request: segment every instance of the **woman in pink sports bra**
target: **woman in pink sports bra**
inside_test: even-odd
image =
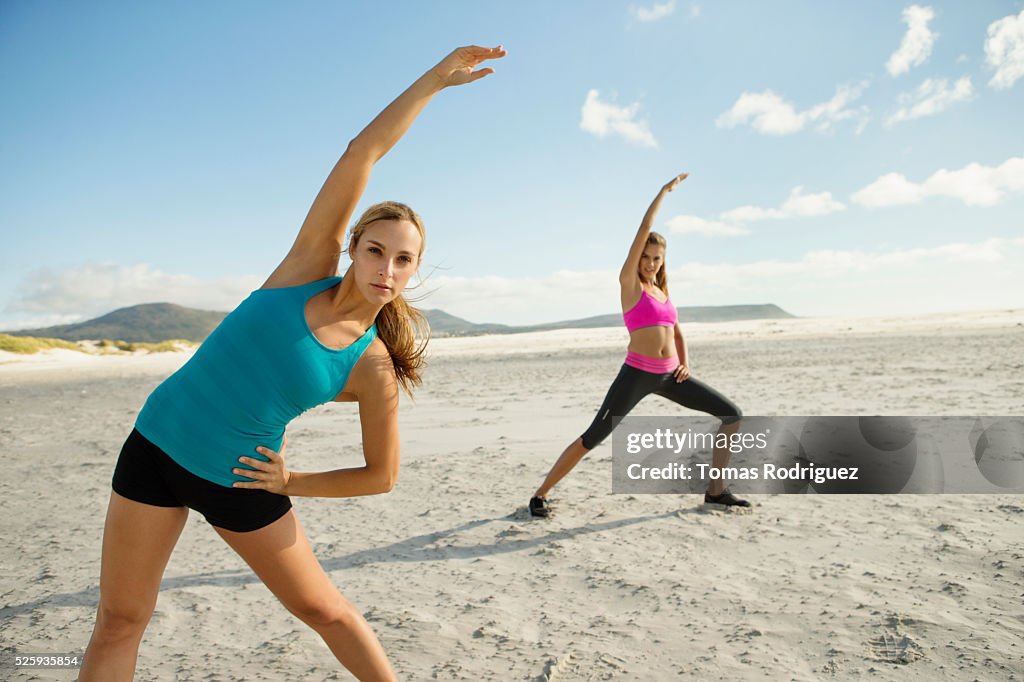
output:
[[[722,418],[720,433],[735,433],[741,416],[739,408],[725,396],[690,375],[687,347],[679,326],[676,309],[669,300],[665,267],[665,238],[650,230],[665,194],[671,191],[689,175],[684,172],[664,185],[649,207],[637,232],[619,276],[621,302],[625,324],[631,335],[625,361],[590,427],[563,452],[531,499],[528,507],[533,516],[548,517],[552,510],[545,495],[591,450],[607,438],[620,420],[644,397],[654,393],[686,407]],[[705,495],[705,503],[749,507],[749,502],[737,498],[724,488],[721,480],[714,480]],[[728,463],[728,451],[716,449],[713,456],[713,466],[722,467]]]

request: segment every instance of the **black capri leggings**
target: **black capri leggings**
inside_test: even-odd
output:
[[[582,445],[590,451],[610,435],[621,419],[628,414],[639,401],[652,393],[666,398],[682,406],[719,417],[724,424],[737,422],[743,414],[734,403],[717,391],[692,376],[681,383],[677,382],[673,373],[655,374],[624,364],[609,390],[593,422],[582,436]]]

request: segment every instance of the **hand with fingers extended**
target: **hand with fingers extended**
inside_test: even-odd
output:
[[[440,88],[473,82],[494,72],[493,68],[474,69],[484,61],[503,57],[507,54],[501,45],[493,48],[474,46],[461,47],[456,49],[447,56],[430,71],[438,78]]]
[[[690,371],[688,365],[681,363],[676,369],[673,373],[675,377],[677,383],[681,383],[689,378]]]
[[[283,436],[280,452],[276,452],[263,446],[257,447],[256,451],[267,458],[267,461],[245,456],[239,458],[238,462],[248,468],[233,468],[233,473],[253,480],[235,483],[233,487],[240,488],[265,490],[274,493],[283,495],[291,476],[285,465],[284,458],[284,453],[286,446],[286,436]]]
[[[671,180],[663,186],[663,191],[669,192],[673,191],[676,186],[688,177],[688,172],[683,172]]]

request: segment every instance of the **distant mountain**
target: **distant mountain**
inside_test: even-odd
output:
[[[78,323],[37,329],[6,332],[15,336],[31,336],[62,339],[70,341],[110,339],[131,342],[145,342],[154,343],[177,338],[200,343],[228,313],[194,309],[167,303],[155,303],[138,305],[120,309],[94,319]]]
[[[176,338],[201,343],[228,313],[223,312],[199,310],[166,303],[137,305],[116,310],[100,317],[80,323],[37,329],[6,332],[11,335],[56,338],[71,341],[108,339],[135,342],[155,343]],[[476,324],[437,309],[423,310],[434,336],[449,336],[522,333],[521,332],[618,326],[622,324],[622,314],[613,314],[528,326],[512,326],[497,324]],[[715,322],[754,319],[794,318],[791,314],[772,304],[752,305],[685,307],[677,308],[681,322]]]
[[[707,306],[677,307],[680,322],[720,322],[741,320],[794,318],[795,316],[772,304],[758,304],[756,305]],[[515,328],[515,331],[540,331],[571,328],[590,328],[618,326],[623,324],[621,313],[586,318]]]
[[[750,305],[711,306],[699,306],[681,307],[677,309],[682,322],[719,322],[758,319],[792,319],[798,317],[773,304],[752,304]]]
[[[447,336],[493,334],[505,334],[562,329],[575,329],[619,326],[623,324],[621,314],[609,314],[573,320],[561,321],[536,325],[514,326],[494,324],[478,324],[472,323],[439,310],[426,310],[425,313],[431,325],[432,332],[437,336]],[[678,307],[678,311],[680,322],[718,322],[757,319],[785,319],[796,317],[773,304],[756,304],[750,305]]]
[[[439,336],[450,335],[467,335],[512,333],[520,328],[497,324],[476,324],[437,309],[422,310],[431,328],[432,333]]]

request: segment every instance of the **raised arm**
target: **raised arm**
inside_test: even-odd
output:
[[[287,286],[336,274],[337,263],[344,246],[345,229],[368,182],[372,168],[401,138],[433,96],[445,88],[473,82],[493,72],[491,68],[475,69],[484,61],[505,56],[506,52],[501,46],[493,48],[470,46],[456,49],[412,84],[379,114],[354,138],[332,170],[315,199],[288,254],[264,286]]]
[[[644,216],[619,275],[620,284],[625,288],[635,284],[639,286],[636,275],[639,267],[642,255],[652,228],[655,217],[666,193],[670,192],[681,182],[688,177],[688,173],[682,173],[671,180],[662,187],[648,208]]]

